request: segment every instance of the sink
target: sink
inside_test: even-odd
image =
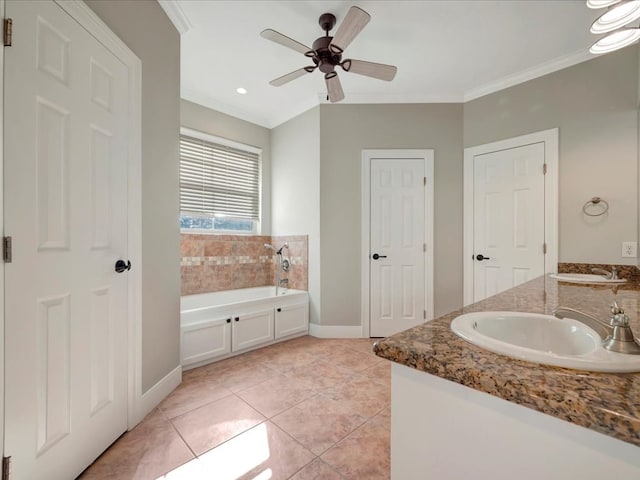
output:
[[[461,338],[477,346],[493,352],[529,362],[595,372],[640,372],[640,355],[630,355],[611,352],[601,347],[602,339],[594,330],[580,322],[571,318],[559,319],[551,315],[517,312],[500,312],[493,311],[468,313],[455,318],[451,325],[452,331]]]
[[[593,274],[564,273],[559,273],[557,274],[551,274],[550,277],[561,281],[574,283],[591,284],[621,284],[626,282],[626,279],[608,279],[601,275]]]

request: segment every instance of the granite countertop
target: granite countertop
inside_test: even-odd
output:
[[[549,313],[559,305],[575,308],[603,319],[609,318],[609,304],[615,299],[630,317],[631,326],[636,336],[640,336],[640,282],[636,277],[619,287],[571,284],[562,282],[543,276],[502,293],[377,342],[373,349],[378,356],[437,376],[625,441],[640,446],[640,373],[618,374],[586,372],[525,362],[481,349],[457,337],[450,329],[451,320],[464,313],[493,310]]]

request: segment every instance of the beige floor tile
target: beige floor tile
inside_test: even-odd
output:
[[[226,441],[264,421],[265,417],[236,396],[232,395],[211,403],[173,419],[172,423],[190,448],[198,455]]]
[[[224,387],[210,376],[187,377],[159,406],[167,418],[173,418],[188,412],[213,401],[223,398],[232,394],[230,390]]]
[[[335,350],[337,351],[326,359],[345,369],[356,372],[359,372],[378,365],[386,361],[379,357],[356,351],[341,348]]]
[[[343,404],[350,411],[359,414],[365,418],[369,418],[375,415],[390,404],[390,393],[389,389],[364,376],[359,375],[352,378],[349,382],[337,386],[323,392],[322,395]]]
[[[308,399],[272,418],[273,422],[295,438],[304,446],[318,456],[346,436],[365,421],[365,417],[353,412],[345,405],[320,395]]]
[[[389,389],[390,389],[391,375],[391,362],[384,360],[382,362],[374,366],[360,372],[359,373],[367,377]]]
[[[380,426],[389,432],[391,431],[391,410],[390,405],[377,414],[377,415],[370,419],[369,423],[375,424]]]
[[[310,388],[308,383],[287,377],[283,375],[278,375],[264,382],[242,391],[236,394],[266,417],[270,418],[311,397],[317,393],[316,389]]]
[[[147,418],[131,431],[126,434],[100,457],[95,462],[80,478],[84,479],[107,479],[138,480],[155,479],[192,459],[193,455],[187,446],[167,420],[155,409]]]
[[[284,372],[285,376],[305,382],[312,388],[330,388],[342,383],[346,382],[353,376],[353,372],[336,365],[332,362],[328,360],[318,360],[309,364],[293,368]]]
[[[363,479],[372,480],[385,480],[390,478],[390,432],[386,429],[375,423],[367,422],[320,457],[339,472],[347,479],[359,480]]]
[[[238,365],[222,372],[215,377],[220,384],[226,388],[234,392],[238,392],[263,382],[268,379],[277,375],[277,371],[260,364],[250,363]]]
[[[264,365],[279,372],[285,372],[293,368],[308,365],[312,363],[319,358],[311,353],[305,351],[301,348],[296,348],[289,351],[282,351],[270,358],[263,361]]]
[[[321,460],[318,458],[306,466],[292,477],[291,480],[341,480],[345,477],[343,477],[331,467]]]
[[[315,458],[313,454],[303,447],[291,437],[271,422],[267,421],[258,425],[203,455],[199,458],[205,471],[216,474],[213,478],[217,480],[226,480],[263,478],[261,474],[266,478],[275,480],[288,478]]]

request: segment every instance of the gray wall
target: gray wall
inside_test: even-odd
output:
[[[271,138],[272,156],[272,234],[279,235],[309,234],[308,250],[308,287],[310,298],[310,322],[318,324],[321,320],[321,307],[320,222],[320,108],[316,107],[273,129]]]
[[[384,105],[321,105],[320,110],[320,192],[322,323],[329,325],[360,325],[361,265],[361,150],[366,149],[415,149],[426,148],[435,150],[435,195],[434,208],[435,270],[434,279],[435,315],[439,316],[462,305],[462,133],[463,104],[388,104]]]
[[[469,102],[464,105],[464,146],[468,147],[542,130],[558,127],[560,144],[559,177],[559,262],[628,264],[636,264],[637,259],[621,257],[621,241],[636,241],[638,212],[637,200],[638,78],[638,46],[633,46],[553,73]],[[595,218],[583,216],[582,205],[594,196],[599,196],[609,201],[610,209],[607,215]]]
[[[180,116],[180,36],[156,0],[118,1],[87,0],[87,4],[142,61],[142,331],[142,389],[146,391],[179,365],[179,302],[180,292],[178,198],[178,159]]]
[[[181,126],[189,128],[262,149],[261,192],[261,233],[267,235],[271,233],[271,161],[270,129],[230,116],[183,99],[180,103],[180,114]]]

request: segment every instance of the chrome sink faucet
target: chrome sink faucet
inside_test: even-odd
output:
[[[571,318],[579,321],[590,327],[598,333],[603,340],[602,347],[607,350],[614,352],[626,354],[640,354],[640,342],[634,336],[629,323],[629,317],[625,314],[623,309],[619,306],[615,300],[610,306],[611,316],[608,323],[590,315],[568,307],[558,307],[552,312],[554,316],[561,319],[566,318]]]
[[[604,270],[606,269],[597,268],[593,268],[591,269],[592,273],[601,275],[605,276],[606,279],[611,280],[619,280],[617,268],[615,266],[611,266],[611,271]]]

